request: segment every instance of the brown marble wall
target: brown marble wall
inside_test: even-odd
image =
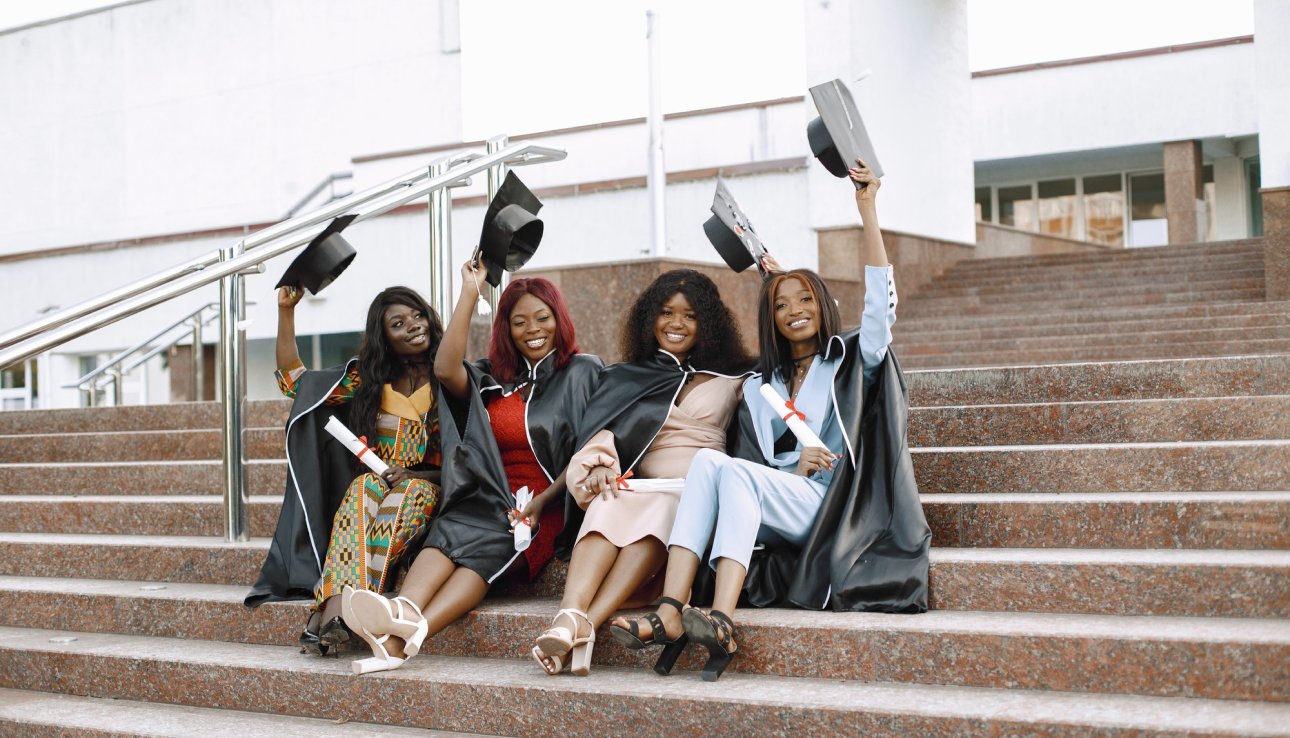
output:
[[[170,402],[188,402],[194,400],[192,396],[191,347],[184,345],[170,347],[167,356],[170,381]],[[198,399],[210,400],[215,399],[216,375],[218,367],[218,345],[203,345],[203,397]]]
[[[1264,235],[1262,239],[1265,255],[1265,268],[1266,300],[1271,301],[1283,301],[1290,300],[1290,187],[1261,188],[1262,198]]]
[[[1187,140],[1163,143],[1163,150],[1166,206],[1168,227],[1168,240],[1170,244],[1192,243],[1202,240],[1200,236],[1197,201],[1203,199],[1203,169],[1200,140]]]

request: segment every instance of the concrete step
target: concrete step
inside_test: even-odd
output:
[[[1265,299],[1264,287],[1236,289],[1208,292],[1204,291],[1186,292],[1150,292],[1123,294],[1065,296],[1070,293],[1055,294],[1046,299],[1033,300],[969,298],[951,298],[922,300],[916,297],[902,302],[899,312],[902,317],[929,317],[951,315],[991,315],[1035,311],[1059,311],[1104,309],[1110,307],[1126,307],[1183,304],[1197,302],[1238,302],[1261,301]]]
[[[79,433],[53,433],[0,436],[0,463],[183,460],[216,460],[222,458],[222,431],[210,429],[190,430],[99,431]],[[244,437],[247,459],[285,459],[285,428],[247,428]]]
[[[745,608],[737,613],[741,654],[729,668],[736,673],[965,686],[1278,701],[1290,701],[1290,621],[1210,618],[1151,618],[1090,615],[932,611],[919,616]],[[0,626],[276,645],[292,645],[308,613],[307,603],[274,603],[251,610],[241,605],[244,588],[213,585],[175,584],[163,590],[141,590],[141,582],[0,577]],[[490,599],[425,644],[424,654],[527,661],[532,639],[547,626],[559,607],[557,598]],[[658,651],[629,651],[612,639],[606,626],[599,631],[593,658],[598,666],[650,667]],[[677,665],[682,670],[700,670],[706,655],[701,648],[690,648]]]
[[[982,291],[977,288],[967,288],[962,293],[937,290],[931,294],[921,293],[903,302],[902,307],[915,307],[932,304],[990,305],[1000,303],[1044,303],[1077,300],[1104,299],[1109,300],[1164,294],[1173,296],[1202,295],[1249,290],[1261,290],[1264,286],[1264,278],[1260,275],[1252,277],[1230,278],[1198,282],[1188,282],[1160,284],[1154,280],[1142,279],[1122,284],[1118,283],[1104,284],[1100,280],[1089,283],[1075,283],[1056,281],[1042,285],[1046,289],[989,289]]]
[[[381,725],[369,723],[246,712],[234,709],[215,709],[111,698],[84,697],[13,689],[0,689],[0,736],[19,736],[25,738],[242,738],[273,735],[277,738],[356,738],[360,736],[376,738],[468,738],[468,734]]]
[[[1220,441],[1158,443],[1018,445],[911,448],[915,475],[922,493],[1092,492],[1273,491],[1290,489],[1290,440]]]
[[[908,439],[911,447],[1029,444],[1069,444],[1228,440],[1270,440],[1290,438],[1290,395],[1263,396],[996,405],[980,405],[909,408]]]
[[[56,409],[0,412],[0,434],[9,435],[47,433],[69,433],[156,430],[186,430],[198,428],[215,429],[220,427],[220,405],[215,402],[188,402],[162,405]],[[292,401],[286,399],[248,401],[247,427],[284,427]]]
[[[1249,252],[1225,255],[1219,260],[1185,257],[1138,262],[1090,262],[1079,264],[1019,265],[1003,266],[992,269],[976,269],[960,268],[961,262],[945,272],[935,276],[929,282],[930,286],[999,284],[1032,279],[1077,280],[1102,278],[1119,279],[1127,276],[1171,278],[1180,275],[1208,275],[1261,270],[1266,266],[1263,252]]]
[[[1016,365],[992,368],[931,369],[905,370],[910,405],[914,407],[1186,398],[1290,394],[1290,355],[1250,355],[1213,358],[1086,362],[1061,365]],[[903,366],[909,364],[897,351]]]
[[[1171,325],[1177,322],[1215,327],[1253,325],[1279,325],[1290,312],[1290,302],[1260,302],[1197,303],[1143,307],[1069,311],[1039,311],[1006,315],[972,316],[909,317],[901,314],[894,332],[898,335],[932,334],[952,336],[960,332],[989,337],[988,331],[1002,331],[1029,328],[1040,330],[1063,331],[1085,326],[1106,327],[1140,323],[1144,325]]]
[[[1021,735],[1105,736],[1110,732],[1138,735],[1277,735],[1290,720],[1290,706],[1268,703],[882,683],[733,673],[712,684],[701,684],[695,675],[679,674],[665,680],[644,669],[597,668],[593,678],[545,677],[531,661],[445,657],[417,658],[401,669],[375,678],[354,678],[346,661],[309,657],[288,646],[212,643],[195,648],[189,640],[10,628],[0,631],[0,686],[131,700],[169,701],[200,707],[318,715],[442,730],[465,730],[513,736],[544,734],[593,736],[664,731],[688,736],[881,735]],[[69,643],[50,643],[50,638],[77,638]]]
[[[980,547],[1290,549],[1290,492],[1140,492],[1136,493],[1082,493],[923,494],[923,506],[937,546]],[[214,496],[105,496],[59,497],[19,496],[0,498],[0,532],[161,536],[222,536],[222,498]],[[251,497],[248,515],[250,535],[269,538],[275,532],[282,497]]]
[[[958,328],[930,330],[917,323],[899,323],[901,329],[894,333],[894,344],[900,346],[911,343],[931,343],[1068,336],[1116,335],[1120,337],[1166,331],[1191,330],[1221,330],[1241,331],[1249,329],[1278,328],[1290,326],[1290,310],[1283,312],[1239,315],[1137,319],[1140,315],[1124,320],[1092,322],[1057,322],[1046,324],[1017,324],[999,325],[993,320],[976,317],[961,321]]]
[[[223,490],[222,460],[170,460],[166,461],[15,463],[0,464],[0,493],[11,495],[33,494],[38,495],[221,495]],[[251,496],[281,495],[285,488],[287,467],[285,459],[253,460],[247,462],[247,490]]]
[[[1111,289],[1131,290],[1152,285],[1162,291],[1205,289],[1222,289],[1219,285],[1231,282],[1250,282],[1257,286],[1263,283],[1265,272],[1262,260],[1249,262],[1219,270],[1184,267],[1165,269],[1114,270],[1083,273],[1056,273],[1050,270],[1030,275],[991,275],[987,277],[949,278],[945,275],[917,293],[916,299],[944,298],[968,296],[1009,295],[1021,298],[1028,298],[1039,292],[1057,292]]]
[[[1283,326],[1232,328],[1208,328],[1200,326],[1174,330],[1092,333],[1076,335],[1022,336],[987,339],[959,337],[951,340],[932,340],[922,337],[903,337],[892,344],[902,355],[912,359],[922,356],[929,356],[1059,350],[1086,350],[1100,352],[1121,348],[1127,344],[1137,347],[1182,348],[1264,341],[1290,343],[1290,323]]]
[[[1273,618],[1290,617],[1290,551],[1163,550],[999,548],[994,549],[932,548],[930,604],[934,609],[1088,613],[1093,614]],[[257,538],[246,544],[227,544],[217,538],[0,533],[0,576],[99,578],[251,586],[268,549],[268,539]],[[558,597],[562,590],[567,566],[555,561],[534,582],[498,588],[498,595]]]
[[[964,260],[957,263],[953,269],[965,271],[981,270],[994,271],[1011,268],[1020,269],[1046,268],[1054,266],[1084,264],[1092,265],[1153,263],[1172,260],[1194,260],[1207,263],[1221,263],[1221,257],[1228,258],[1263,253],[1262,242],[1256,238],[1242,240],[1132,249],[1109,250],[1096,252],[1071,252],[1019,257],[1000,257]]]
[[[1138,346],[1126,341],[1124,345],[1113,347],[1066,349],[1055,348],[1015,351],[956,353],[939,356],[921,355],[911,356],[905,364],[912,368],[976,368],[1007,367],[1021,365],[1054,365],[1100,361],[1141,361],[1194,358],[1211,358],[1216,359],[1234,356],[1285,353],[1290,352],[1290,340],[1243,340],[1190,344],[1165,344]]]

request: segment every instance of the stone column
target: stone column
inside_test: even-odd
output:
[[[1265,280],[1267,301],[1290,301],[1290,185],[1285,187],[1261,188],[1264,234],[1262,240],[1265,253]]]
[[[1167,219],[1169,244],[1192,243],[1201,240],[1201,229],[1199,221],[1200,202],[1203,198],[1203,169],[1200,140],[1164,142],[1164,170]]]

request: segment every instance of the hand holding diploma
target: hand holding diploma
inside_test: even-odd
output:
[[[528,548],[531,542],[532,521],[528,518],[518,518],[519,514],[533,500],[533,492],[525,485],[516,492],[516,508],[507,516],[511,518],[515,549],[518,552],[523,552]]]
[[[803,446],[796,472],[805,477],[820,471],[833,469],[833,461],[837,458],[806,423],[804,414],[784,400],[770,384],[761,384],[760,393],[778,416],[782,418]]]
[[[389,467],[380,459],[372,448],[367,445],[366,439],[357,437],[340,421],[333,415],[325,425],[325,430],[338,440],[371,470],[383,478]]]

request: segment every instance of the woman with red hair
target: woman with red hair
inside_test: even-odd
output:
[[[472,315],[487,270],[469,262],[462,267],[463,289],[435,358],[434,370],[450,413],[440,414],[443,443],[442,490],[438,513],[399,593],[393,601],[370,592],[347,590],[343,605],[346,623],[372,645],[376,658],[355,662],[355,674],[396,668],[418,651],[422,642],[471,610],[482,600],[492,582],[507,572],[526,578],[534,578],[559,550],[566,555],[573,545],[559,535],[565,527],[565,469],[577,446],[577,423],[604,367],[599,357],[579,353],[575,330],[558,289],[548,279],[514,279],[500,297],[487,360],[463,361]],[[531,524],[532,536],[527,548],[519,552],[512,526],[521,519]],[[515,510],[518,491],[527,487],[534,497],[520,510]]]

